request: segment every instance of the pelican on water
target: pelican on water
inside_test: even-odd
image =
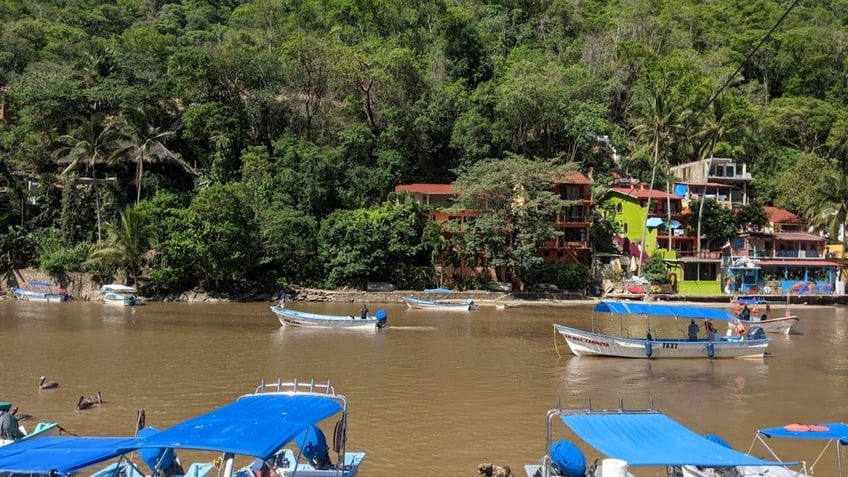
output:
[[[92,408],[94,405],[98,405],[103,403],[99,390],[96,395],[89,398],[85,398],[84,396],[80,396],[79,400],[76,406],[76,410],[84,410]]]
[[[59,387],[59,383],[54,381],[46,381],[46,377],[45,376],[41,376],[39,380],[39,385],[40,389],[51,389]]]

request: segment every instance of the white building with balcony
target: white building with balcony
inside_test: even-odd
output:
[[[701,195],[715,199],[720,203],[733,209],[747,205],[750,201],[749,192],[749,184],[752,180],[751,174],[747,169],[747,164],[728,158],[710,158],[704,161],[693,162],[670,167],[671,171],[677,179],[675,193],[682,196],[688,200],[698,200]]]

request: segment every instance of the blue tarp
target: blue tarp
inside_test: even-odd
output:
[[[683,426],[660,412],[623,412],[586,413],[561,415],[563,422],[588,444],[607,457],[625,460],[631,466],[675,466],[692,465],[706,467],[758,466],[781,466],[794,465],[798,463],[777,462],[764,460],[733,450],[706,438]]]
[[[65,475],[121,455],[120,449],[134,444],[137,439],[126,437],[86,437],[64,436],[46,436],[35,439],[25,439],[6,446],[0,447],[0,473],[16,473],[47,474],[54,470],[60,475]]]
[[[824,440],[834,440],[838,439],[841,445],[848,445],[848,425],[841,423],[826,423],[807,426],[808,430],[796,430],[801,429],[808,425],[800,424],[793,424],[782,427],[776,427],[758,430],[758,433],[769,438],[773,437],[793,439]],[[824,427],[826,430],[819,429]]]
[[[720,308],[714,308],[674,305],[654,303],[600,301],[593,309],[594,312],[617,314],[644,315],[648,315],[660,317],[667,317],[693,319],[707,319],[729,321],[735,319],[730,313]]]
[[[342,405],[337,400],[327,397],[313,395],[260,394],[244,396],[235,402],[173,426],[140,441],[137,446],[123,449],[129,451],[141,448],[171,448],[227,452],[267,459],[287,443],[291,441],[309,425],[320,422],[343,410]]]

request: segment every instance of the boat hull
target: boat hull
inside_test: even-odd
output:
[[[370,315],[364,319],[353,315],[332,315],[318,314],[303,312],[277,306],[272,306],[271,309],[278,319],[281,325],[285,326],[298,327],[339,328],[350,329],[373,329],[377,327],[379,321],[375,316]]]
[[[692,341],[682,340],[642,339],[599,334],[560,325],[554,324],[555,329],[565,340],[573,354],[577,356],[597,356],[650,359],[669,358],[708,358],[763,358],[768,344],[768,339],[738,339],[700,340]]]
[[[102,296],[103,303],[110,305],[121,306],[137,306],[141,304],[141,302],[135,296],[125,295],[117,293],[107,293]]]
[[[739,322],[743,323],[749,330],[752,327],[761,327],[765,332],[769,333],[790,334],[793,326],[801,320],[796,316],[792,315],[782,317],[772,318],[764,320],[737,320],[733,325]]]
[[[411,297],[402,297],[410,309],[421,309],[447,311],[467,311],[477,309],[478,307],[474,301],[469,299],[464,301],[424,300]]]
[[[16,288],[13,288],[12,291],[18,300],[35,302],[56,303],[67,301],[67,296],[59,293],[52,293],[38,292]]]

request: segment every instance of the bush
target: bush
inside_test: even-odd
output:
[[[558,266],[556,276],[555,283],[560,289],[574,291],[584,291],[588,282],[589,274],[589,269],[585,265],[578,263],[566,263]]]

